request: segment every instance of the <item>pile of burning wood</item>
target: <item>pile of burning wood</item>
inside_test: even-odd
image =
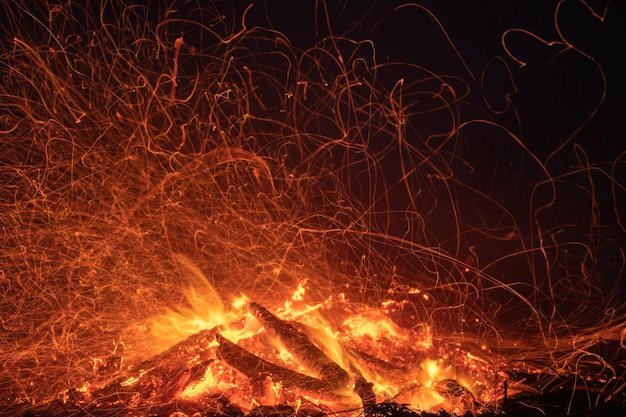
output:
[[[122,349],[110,356],[97,361],[97,377],[80,387],[63,392],[57,400],[43,406],[29,408],[29,415],[49,416],[66,415],[185,416],[255,415],[350,415],[375,414],[395,405],[395,413],[410,412],[410,408],[398,404],[409,404],[412,396],[427,395],[421,383],[406,383],[410,369],[380,358],[373,354],[336,342],[347,355],[341,366],[331,358],[327,348],[323,351],[302,324],[281,319],[260,304],[248,303],[248,315],[262,327],[258,335],[233,342],[226,335],[233,332],[219,326],[198,332],[165,351],[135,366],[125,367]],[[457,414],[485,412],[472,393],[454,379],[440,379],[430,390],[443,399],[438,408]],[[388,384],[400,381],[407,385],[395,398],[380,400],[380,394],[375,391],[375,384]],[[406,362],[416,364],[424,352],[415,347],[395,347],[403,350],[401,355]]]
[[[243,337],[235,342],[225,336],[234,334],[231,326],[202,330],[163,352],[135,366],[125,367],[123,349],[110,356],[96,361],[97,377],[80,387],[63,392],[56,400],[43,405],[19,406],[9,411],[10,415],[36,417],[133,416],[200,417],[227,416],[320,416],[331,415],[376,417],[448,415],[494,416],[508,407],[507,416],[536,415],[541,409],[528,402],[507,400],[507,382],[503,383],[499,392],[485,388],[480,392],[473,392],[456,379],[439,378],[431,386],[425,381],[409,383],[411,370],[401,364],[392,363],[367,352],[337,342],[348,355],[340,366],[327,349],[321,349],[302,324],[281,319],[260,304],[248,303],[248,315],[261,327],[256,337]],[[406,363],[417,363],[424,350],[395,346],[401,349]],[[381,385],[394,383],[405,384],[393,398],[381,398]],[[424,401],[429,395],[437,397],[428,410],[417,411],[411,404],[417,399]],[[529,382],[533,377],[535,387],[546,383],[545,375],[523,376]],[[570,390],[561,390],[553,399],[564,402],[563,393],[569,395]],[[485,398],[498,396],[498,400],[485,405]],[[532,393],[537,400],[543,393],[536,390]],[[567,386],[567,380],[561,380],[561,386]]]

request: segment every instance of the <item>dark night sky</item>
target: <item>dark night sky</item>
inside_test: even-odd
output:
[[[516,28],[526,30],[549,42],[559,40],[555,24],[556,0],[422,0],[411,2],[400,0],[359,1],[355,0],[276,0],[242,1],[219,0],[212,3],[238,26],[243,10],[253,4],[247,18],[249,25],[270,26],[284,33],[298,48],[307,49],[328,35],[323,4],[327,8],[333,34],[359,40],[370,39],[375,43],[378,62],[409,62],[423,66],[439,74],[457,75],[468,82],[473,93],[474,104],[484,107],[483,94],[493,99],[493,105],[500,106],[504,103],[502,94],[510,88],[500,62],[509,66],[519,92],[510,98],[521,119],[521,126],[517,126],[510,112],[500,116],[486,113],[494,121],[523,134],[524,139],[541,160],[545,160],[584,120],[597,104],[602,88],[598,71],[591,62],[571,53],[557,55],[564,48],[559,45],[551,47],[519,32],[510,34],[505,43],[518,58],[529,64],[523,69],[504,51],[501,38],[505,31]],[[573,140],[589,151],[591,160],[598,161],[612,160],[626,148],[624,143],[626,111],[623,97],[626,92],[626,5],[623,1],[598,0],[568,0],[562,2],[556,21],[563,34],[574,46],[595,59],[602,68],[607,80],[606,98],[598,113]],[[465,68],[429,12],[438,19],[470,70]],[[573,156],[566,151],[556,157],[555,165],[572,163]],[[182,11],[198,4],[194,1],[175,1],[175,7]],[[169,1],[147,1],[151,9],[162,10]],[[591,9],[601,15],[606,7],[606,17],[603,23],[592,15]],[[13,29],[4,22],[4,37],[12,38]],[[480,78],[484,72],[486,82],[480,86]],[[494,59],[499,57],[503,60],[494,65]],[[12,6],[17,11],[23,6]]]
[[[568,224],[580,224],[583,231],[571,240],[584,239],[584,230],[591,221],[588,196],[575,189],[577,184],[589,188],[584,175],[572,174],[576,166],[599,164],[605,171],[610,171],[610,163],[621,158],[622,164],[611,173],[617,182],[625,184],[626,118],[626,74],[626,1],[588,1],[589,8],[581,1],[564,1],[555,15],[558,2],[545,0],[504,1],[490,0],[455,1],[421,0],[410,5],[402,0],[387,0],[364,6],[366,2],[348,1],[342,6],[334,0],[326,1],[334,35],[344,35],[357,40],[370,39],[375,43],[378,62],[407,62],[423,66],[438,74],[448,74],[463,78],[469,85],[471,93],[467,100],[479,109],[473,117],[485,118],[514,132],[535,156],[544,163],[552,176],[564,175],[571,184],[560,187],[557,205],[542,214],[543,229]],[[518,220],[521,228],[533,228],[529,201],[534,184],[545,179],[544,174],[526,162],[514,166],[515,158],[519,158],[518,146],[504,141],[496,154],[492,142],[485,142],[480,133],[467,136],[463,157],[477,166],[488,165],[481,178],[479,169],[466,182],[478,184],[492,182],[489,194],[501,201]],[[319,2],[310,1],[298,2],[267,0],[259,23],[266,19],[300,48],[310,47],[327,35]],[[614,209],[624,218],[625,194],[613,196],[604,175],[596,175],[596,200],[606,235],[624,249],[624,234],[616,220]],[[485,104],[485,98],[495,107],[504,108],[506,93],[513,92],[507,69],[517,90],[510,98],[511,107],[500,115],[490,112]],[[429,12],[437,18],[465,62],[460,60]],[[601,249],[599,256],[607,255],[606,265],[619,265],[620,259],[605,254],[614,251]],[[505,52],[502,35],[513,29],[504,39],[505,46],[515,58],[526,63],[523,67]],[[575,48],[568,51],[560,41],[559,32]],[[605,91],[606,95],[593,118],[586,121],[598,105]],[[603,22],[591,13],[603,14],[606,7],[606,14]],[[507,172],[508,157],[515,169]],[[606,81],[606,90],[598,66],[602,68]],[[318,20],[313,19],[316,3]],[[487,253],[496,248],[484,247]],[[581,157],[589,158],[582,164]]]
[[[549,63],[563,48],[560,44],[551,47],[518,32],[510,34],[505,42],[516,55],[529,64],[521,70],[514,60],[507,56],[502,45],[502,34],[509,29],[525,29],[548,42],[560,40],[555,25],[556,1],[539,0],[517,1],[477,0],[467,1],[443,1],[423,0],[415,2],[431,12],[442,24],[475,78],[479,80],[483,71],[488,69],[485,93],[490,94],[489,85],[497,89],[498,69],[487,65],[496,57],[501,57],[510,66],[519,91],[512,99],[520,114],[524,135],[532,148],[543,160],[588,116],[601,97],[601,78],[593,64],[579,56],[568,53]],[[581,1],[563,1],[556,20],[561,32],[569,42],[598,61],[607,78],[607,96],[597,115],[575,139],[591,152],[591,158],[599,161],[614,158],[625,149],[624,138],[626,131],[623,121],[626,116],[623,94],[626,90],[626,25],[626,6],[624,2],[590,1],[589,6],[600,14],[607,7],[605,22],[600,22]],[[471,83],[472,79],[425,10],[409,5],[394,13],[393,8],[409,2],[397,0],[377,1],[370,7],[369,2],[346,1],[343,9],[335,0],[326,1],[335,35],[347,34],[356,39],[372,39],[375,43],[379,62],[400,61],[417,63],[442,74],[457,74]],[[311,46],[325,35],[320,5],[318,11],[317,31],[313,11],[317,2],[310,1],[298,2],[266,0],[264,5],[274,26],[286,34],[297,46]],[[511,121],[505,117],[493,119],[506,125]],[[482,88],[477,84],[471,87],[479,93]]]
[[[589,8],[582,2],[573,0],[561,2],[545,0],[505,1],[489,0],[451,1],[425,0],[414,2],[414,7],[401,0],[367,2],[327,0],[333,35],[344,35],[358,40],[370,39],[375,43],[378,63],[398,61],[419,64],[438,74],[456,75],[468,82],[472,95],[467,99],[484,111],[478,114],[513,131],[550,170],[553,176],[565,172],[578,163],[573,144],[580,144],[592,164],[614,160],[626,149],[626,106],[623,99],[626,85],[626,2],[604,0],[588,1]],[[264,13],[251,13],[252,22],[262,24],[268,21],[277,29],[286,34],[295,45],[302,48],[310,47],[328,34],[324,23],[321,2],[266,0],[255,4],[255,10],[265,9]],[[511,92],[512,85],[507,73],[507,66],[517,90],[510,98],[513,107],[499,115],[486,110],[484,96],[495,107],[503,108],[505,93]],[[429,12],[438,19],[469,69],[465,68]],[[563,37],[581,52],[568,50],[559,42],[550,47],[549,42],[560,41],[558,29]],[[515,58],[526,63],[523,68],[505,51],[502,38],[505,31],[515,29],[504,38],[506,46]],[[606,95],[595,116],[585,123],[600,101],[604,90]],[[592,15],[592,11],[602,15],[606,11],[604,22]],[[606,90],[597,66],[601,67],[606,79]],[[568,144],[560,151],[555,153],[566,140]],[[519,114],[519,122],[515,119],[513,109]],[[576,129],[584,124],[583,128],[575,135]],[[597,64],[582,54],[597,60]],[[486,159],[492,156],[483,152]],[[559,12],[554,16],[559,3]],[[532,33],[534,37],[520,31]]]

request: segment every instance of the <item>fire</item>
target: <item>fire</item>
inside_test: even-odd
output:
[[[623,360],[626,314],[621,286],[626,265],[623,247],[624,153],[607,145],[599,158],[583,146],[586,129],[607,96],[607,79],[598,61],[555,26],[545,38],[521,28],[505,28],[495,38],[498,55],[483,63],[466,62],[456,37],[434,12],[412,1],[392,9],[383,0],[354,15],[354,2],[315,1],[311,25],[292,24],[301,2],[283,2],[285,11],[270,2],[191,2],[154,8],[139,4],[66,2],[29,4],[18,0],[0,2],[0,81],[0,409],[8,415],[160,415],[173,417],[238,414],[375,415],[389,407],[458,415],[508,412],[503,407],[541,395],[567,391],[568,408],[582,397],[588,407],[622,401],[625,391]],[[401,29],[411,31],[410,39],[428,39],[405,48],[418,56],[397,58],[398,40],[380,45],[378,37]],[[529,104],[520,101],[531,84],[539,89],[570,80],[563,104],[552,91]],[[551,119],[529,135],[526,118],[544,113],[556,107],[566,115],[564,126]],[[565,135],[547,149],[537,149],[545,127]],[[595,102],[573,100],[581,85],[594,90]],[[611,20],[590,6],[580,8],[601,25]],[[549,23],[562,24],[566,2],[559,2]],[[530,73],[555,75],[554,83],[528,78]],[[281,33],[281,28],[311,35]],[[374,19],[368,14],[389,7]],[[453,62],[449,75],[440,68]]]
[[[294,402],[314,404],[335,412],[359,414],[364,406],[391,401],[405,403],[415,409],[463,414],[468,411],[474,412],[483,404],[491,401],[496,390],[495,369],[485,365],[487,361],[468,351],[463,359],[459,356],[441,359],[428,325],[407,327],[395,322],[389,314],[395,303],[390,300],[383,300],[378,307],[353,305],[345,296],[313,302],[307,298],[308,279],[299,283],[288,299],[272,313],[243,294],[232,301],[233,310],[224,310],[225,303],[215,300],[220,309],[207,312],[203,305],[198,311],[181,313],[172,311],[158,320],[163,328],[152,330],[157,338],[184,329],[196,329],[197,323],[204,323],[203,331],[209,331],[213,336],[205,348],[211,351],[211,361],[200,378],[182,387],[174,398],[207,404],[223,396],[243,410]],[[188,296],[193,302],[198,296],[197,290],[190,290]],[[138,378],[123,381],[124,386],[138,384]],[[216,295],[215,289],[206,288],[205,293]],[[481,364],[481,373],[470,372]],[[443,345],[443,349],[451,349],[452,345]]]

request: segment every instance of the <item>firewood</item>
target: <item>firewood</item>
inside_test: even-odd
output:
[[[305,333],[301,331],[291,324],[279,318],[262,306],[256,303],[250,303],[249,307],[250,311],[261,323],[271,335],[277,337],[284,345],[287,351],[307,369],[321,379],[338,387],[346,387],[350,382],[350,378],[347,372],[327,356],[322,350],[317,347]]]
[[[217,356],[231,366],[250,378],[257,378],[265,375],[270,376],[273,381],[282,383],[283,388],[305,395],[335,401],[341,401],[343,396],[337,392],[337,387],[335,384],[293,371],[260,358],[243,348],[233,343],[224,337],[218,334],[216,338],[219,344],[217,351]]]
[[[190,385],[201,379],[207,367],[215,358],[215,349],[208,346],[215,339],[216,329],[200,331],[161,353],[151,358],[130,369],[127,373],[118,376],[100,388],[92,389],[91,396],[99,405],[126,404],[139,405],[143,404],[166,403],[174,399],[176,395]]]

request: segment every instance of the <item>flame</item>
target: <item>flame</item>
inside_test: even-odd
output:
[[[453,396],[443,396],[437,384],[443,381],[455,379],[462,387],[473,387],[485,381],[473,381],[468,369],[488,363],[477,354],[466,351],[463,361],[449,361],[435,357],[435,343],[428,325],[406,328],[395,322],[388,314],[393,303],[390,299],[382,301],[378,308],[352,305],[348,310],[345,297],[331,297],[313,302],[307,296],[308,281],[304,278],[276,311],[276,315],[281,320],[297,325],[330,360],[341,367],[349,376],[349,382],[344,388],[338,387],[330,398],[310,392],[294,395],[294,390],[284,386],[282,381],[269,375],[258,381],[249,380],[218,357],[206,370],[202,378],[179,393],[178,398],[197,401],[203,398],[218,395],[226,395],[244,411],[260,405],[276,405],[288,398],[297,399],[300,395],[317,404],[324,404],[334,410],[359,409],[361,399],[355,394],[356,382],[360,377],[370,382],[377,402],[392,400],[408,404],[418,410],[468,410]],[[224,338],[279,366],[317,378],[322,377],[292,355],[279,337],[268,333],[261,322],[245,308],[249,303],[249,297],[243,294],[232,298],[229,310],[208,282],[185,257],[177,257],[178,262],[200,279],[202,291],[192,288],[186,293],[187,301],[180,310],[170,310],[153,320],[153,333],[164,345],[180,341],[191,331],[217,329]],[[219,345],[216,341],[211,347]]]

